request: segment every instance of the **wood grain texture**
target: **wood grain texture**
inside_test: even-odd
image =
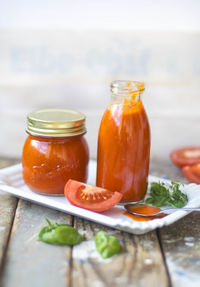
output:
[[[7,244],[9,236],[10,230],[11,229],[14,215],[17,204],[17,199],[5,193],[0,191],[0,269],[1,271],[3,267],[4,255],[6,251]],[[15,163],[19,160],[16,159],[11,159],[1,158],[0,156],[0,168],[3,168]]]
[[[200,214],[194,212],[177,222],[170,226],[162,228],[159,232],[164,252],[173,287],[187,286],[194,287],[200,287],[200,230],[199,226],[200,218]]]
[[[72,249],[72,263],[73,267],[72,274],[72,286],[81,287],[98,287],[127,286],[125,287],[134,286],[150,286],[155,287],[159,281],[163,287],[169,285],[169,284],[160,249],[156,234],[156,232],[151,232],[147,234],[138,236],[105,227],[79,218],[75,218],[74,226],[83,234],[85,234],[86,241]],[[95,234],[100,230],[104,230],[110,235],[116,236],[123,248],[123,252],[120,254],[111,258],[106,259],[102,259],[96,250],[94,239]]]
[[[0,245],[1,249],[0,256],[7,260],[3,260],[4,264],[3,272],[0,285],[4,287],[11,287],[16,286],[25,287],[46,286],[50,287],[59,286],[76,287],[83,286],[88,287],[137,286],[142,287],[153,286],[170,286],[157,235],[154,231],[144,235],[137,236],[109,228],[74,217],[74,224],[72,217],[56,211],[20,200],[18,205],[9,243],[6,259],[4,256],[5,247],[8,239],[16,204],[16,199],[8,195],[1,195],[0,210],[1,214],[0,221]],[[189,286],[194,287],[199,286],[200,256],[200,233],[198,222],[200,219],[200,214],[194,213],[173,224],[158,231],[159,237],[166,261],[167,268],[172,282],[173,287]],[[51,246],[35,240],[35,235],[45,223],[45,217],[49,218],[53,222],[65,222],[74,225],[81,233],[85,235],[85,241],[79,245],[72,248],[68,247],[55,246]],[[123,247],[122,253],[109,259],[103,260],[97,252],[94,243],[94,236],[100,230],[104,230],[109,234],[115,235],[118,239]],[[167,176],[174,180],[178,179],[184,182],[181,171],[169,162],[163,161],[156,157],[151,163],[151,174],[159,176]],[[5,166],[7,162],[5,158],[3,165]]]
[[[20,161],[18,160],[20,159],[10,159],[0,156],[0,169],[7,167]]]
[[[71,224],[72,222],[71,216],[63,214],[63,213],[20,200],[18,206],[12,230],[6,259],[6,263],[3,274],[1,284],[4,287],[18,286],[23,287],[45,287],[43,286],[53,287],[57,286],[62,287],[70,286],[71,248],[64,246],[52,246],[36,240],[36,234],[38,233],[42,226],[46,225],[45,217],[49,219],[53,222],[66,223]]]
[[[10,230],[12,226],[13,219],[15,212],[17,201],[17,199],[6,194],[0,194],[0,269],[2,269],[4,254],[5,253],[8,240],[9,236]]]
[[[175,223],[167,227],[160,229],[158,233],[162,247],[165,257],[166,263],[172,283],[172,287],[179,287],[183,286],[198,287],[200,284],[200,230],[199,226],[200,218],[200,213],[193,212]],[[162,162],[157,159],[151,162],[151,174],[162,176],[164,175],[169,177],[174,180],[178,180],[182,182],[187,183],[187,181],[184,177],[180,169],[173,165],[170,161],[166,162]]]
[[[177,167],[169,160],[167,161],[158,157],[156,159],[156,157],[152,159],[150,163],[150,174],[155,176],[162,177],[166,177],[172,180],[177,180],[183,183],[188,183],[186,179],[185,179],[181,170]]]

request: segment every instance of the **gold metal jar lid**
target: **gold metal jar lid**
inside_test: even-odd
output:
[[[71,110],[59,109],[42,109],[44,110],[39,110],[29,113],[27,117],[27,132],[33,135],[56,137],[62,137],[80,135],[86,133],[85,120],[85,115],[79,112]]]

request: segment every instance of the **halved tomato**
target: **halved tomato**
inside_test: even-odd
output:
[[[198,163],[200,163],[200,147],[196,147],[192,146],[194,147],[186,147],[180,148],[175,150],[170,153],[170,158],[174,164],[178,166],[178,167],[182,167],[188,165],[194,165]]]
[[[69,201],[72,204],[79,207],[97,212],[101,212],[109,209],[118,203],[119,203],[122,198],[122,194],[116,191],[117,192],[110,191],[102,188],[89,185],[73,180],[68,180],[68,181],[65,186],[64,190],[65,196]]]
[[[189,180],[188,181],[198,184],[200,184],[200,163],[192,166],[184,166],[182,169],[183,172],[185,177]]]

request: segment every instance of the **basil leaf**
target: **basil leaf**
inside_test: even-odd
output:
[[[47,219],[48,224],[49,225],[42,228],[37,236],[38,240],[48,243],[52,244],[69,245],[74,245],[78,244],[83,240],[83,236],[74,228],[69,225],[65,224],[59,224],[57,223],[53,224]]]
[[[149,196],[145,201],[145,203],[150,204],[154,206],[161,207],[167,206],[169,205],[173,207],[183,207],[187,204],[188,200],[188,199],[187,195],[181,192],[180,188],[180,184],[172,181],[171,184],[164,183],[158,182],[152,182],[150,188],[150,192]]]
[[[104,259],[112,256],[121,252],[121,247],[119,243],[115,237],[113,236],[109,236],[103,231],[101,231],[97,233],[95,237],[95,242],[97,250]]]

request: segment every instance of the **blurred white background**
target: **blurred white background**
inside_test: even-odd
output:
[[[147,88],[144,97],[144,103],[150,119],[152,135],[152,143],[151,156],[167,158],[169,153],[173,148],[184,145],[200,145],[200,0],[170,0],[166,1],[158,0],[123,1],[115,0],[100,1],[94,0],[55,1],[51,0],[36,1],[24,0],[0,0],[0,114],[1,130],[0,155],[20,157],[23,144],[25,138],[26,114],[33,110],[41,108],[58,107],[79,110],[87,114],[88,140],[92,157],[96,157],[96,148],[98,129],[101,117],[110,99],[109,85],[112,80],[120,79],[137,80],[145,81]]]

